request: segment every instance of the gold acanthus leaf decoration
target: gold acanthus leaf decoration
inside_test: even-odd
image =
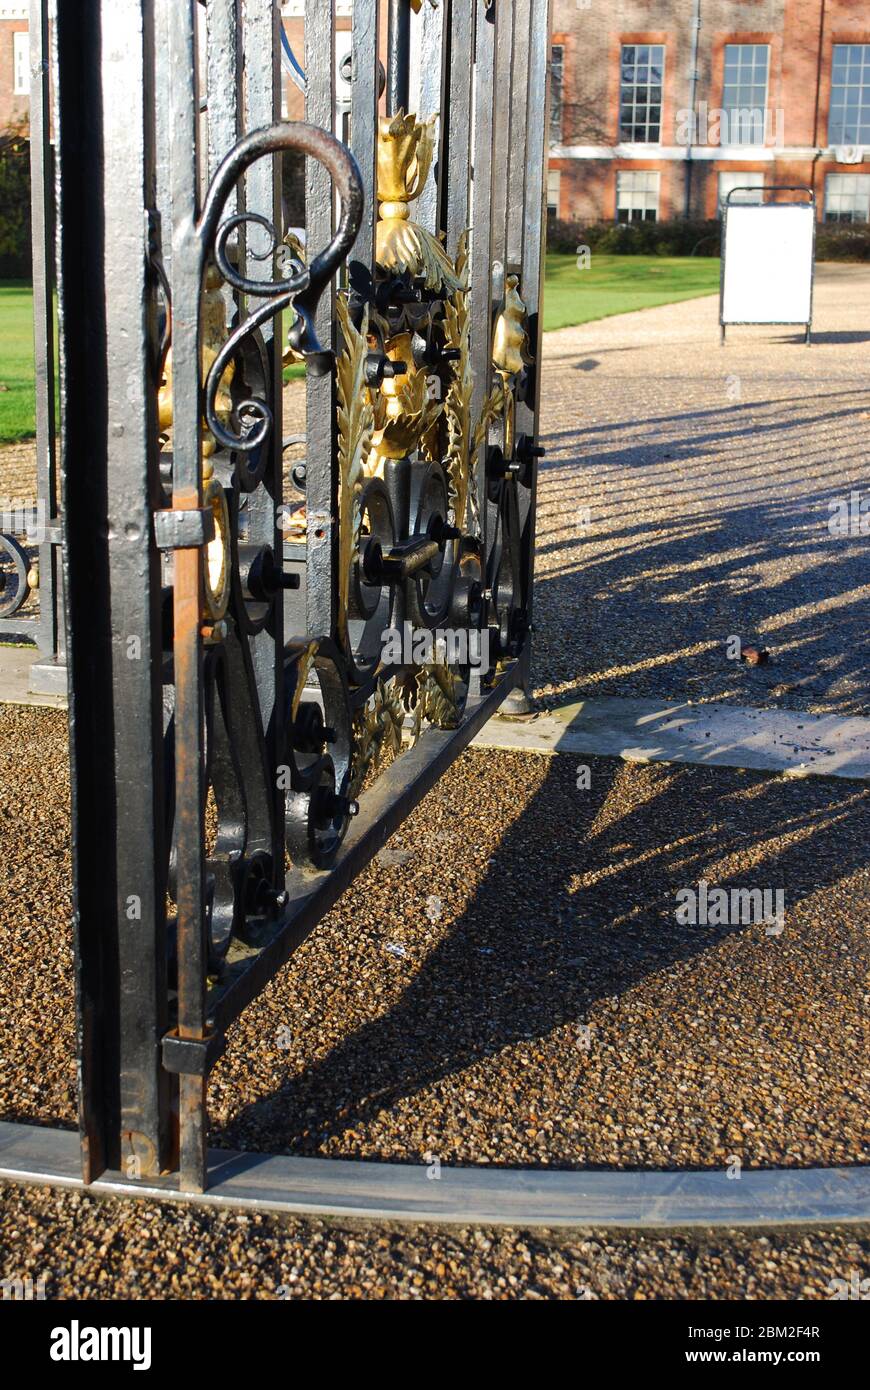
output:
[[[473,442],[473,449],[475,453],[486,439],[490,425],[503,413],[505,398],[504,388],[501,380],[497,379],[484,403],[479,420],[474,431]]]
[[[444,408],[447,430],[447,463],[451,503],[456,526],[465,529],[469,495],[470,442],[471,432],[471,403],[473,388],[473,374],[470,361],[470,319],[468,301],[467,234],[463,233],[459,240],[455,267],[460,286],[445,304],[443,321],[446,347],[458,351],[459,357],[451,363],[450,379],[445,397]]]
[[[365,378],[365,365],[367,352],[368,310],[364,312],[360,332],[355,327],[351,319],[345,294],[341,293],[336,298],[337,313],[342,332],[344,345],[337,362],[336,377],[338,413],[339,491],[338,501],[339,521],[339,574],[338,619],[340,636],[346,637],[350,578],[354,562],[358,556],[361,520],[360,499],[365,472],[365,462],[371,446],[373,423],[373,411]]]
[[[426,374],[421,371],[411,371],[396,380],[400,383],[390,396],[379,393],[373,406],[374,430],[371,455],[366,466],[368,476],[383,476],[383,459],[388,458],[403,458],[413,452],[422,436],[428,432],[442,413],[442,404],[429,398]]]
[[[350,783],[350,796],[357,796],[371,768],[377,770],[384,752],[390,752],[395,756],[401,751],[403,726],[405,711],[397,681],[393,678],[386,682],[379,680],[371,697],[354,718],[353,768]]]
[[[423,276],[427,288],[451,294],[460,286],[442,243],[426,229],[410,220],[409,203],[419,197],[428,176],[434,152],[433,128],[437,114],[425,122],[418,121],[416,116],[401,109],[394,116],[380,117],[378,125],[377,168],[377,194],[379,202],[379,219],[376,230],[376,262],[381,269],[398,275]]]
[[[496,321],[492,352],[492,361],[497,370],[507,375],[516,375],[532,361],[529,351],[525,305],[518,291],[519,277],[513,273],[506,277],[503,307]]]
[[[454,729],[459,722],[458,694],[457,689],[458,677],[445,663],[437,661],[418,667],[411,681],[405,687],[405,705],[413,715],[412,740],[415,745],[421,734],[425,721],[440,729]]]
[[[379,267],[397,275],[409,274],[413,278],[424,276],[426,289],[451,293],[459,287],[448,256],[439,240],[425,228],[412,221],[395,218],[384,218],[377,223],[376,258]]]
[[[318,640],[312,640],[307,645],[303,653],[298,659],[296,670],[296,680],[291,707],[291,716],[295,720],[298,713],[302,697],[310,670],[318,650]]]

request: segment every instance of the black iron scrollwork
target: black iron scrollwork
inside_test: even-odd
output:
[[[223,448],[249,453],[263,445],[272,427],[272,414],[266,401],[256,398],[239,401],[236,412],[255,422],[235,435],[218,419],[216,398],[223,375],[243,340],[281,311],[292,306],[297,315],[288,335],[291,346],[304,355],[310,371],[316,374],[331,370],[334,355],[321,346],[314,328],[314,314],[321,295],[353,245],[360,225],[363,206],[361,178],[352,153],[332,135],[307,123],[283,123],[254,132],[238,143],[218,168],[205,201],[199,225],[200,240],[206,254],[211,246],[218,267],[226,283],[239,293],[267,300],[230,335],[211,365],[205,384],[205,414],[210,429]],[[228,257],[228,239],[245,222],[253,222],[265,230],[271,241],[267,251],[258,253],[258,259],[271,258],[281,241],[269,220],[260,214],[240,213],[220,222],[221,214],[233,187],[247,168],[259,158],[291,148],[316,159],[328,169],[339,196],[341,209],[338,225],[330,244],[309,263],[286,279],[263,281],[240,275]]]

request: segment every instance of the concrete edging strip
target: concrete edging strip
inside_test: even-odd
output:
[[[168,1179],[131,1180],[118,1176],[102,1179],[85,1189],[80,1178],[78,1133],[0,1121],[0,1179],[75,1189],[104,1197],[135,1197],[300,1215],[457,1224],[600,1228],[768,1227],[786,1225],[834,1225],[870,1222],[870,1167],[744,1171],[738,1179],[729,1179],[724,1169],[695,1172],[525,1170],[441,1167],[439,1179],[429,1178],[426,1164],[405,1164],[209,1151],[210,1189],[203,1194],[183,1193]]]

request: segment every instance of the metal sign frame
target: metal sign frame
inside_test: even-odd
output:
[[[771,326],[788,326],[799,323],[805,327],[805,341],[808,346],[811,342],[812,310],[815,263],[816,220],[813,215],[813,229],[811,249],[809,319],[772,320],[734,319],[725,319],[724,309],[728,216],[733,194],[760,191],[756,186],[737,186],[730,190],[725,200],[722,222],[721,241],[719,321],[720,325],[720,346],[725,344],[726,326],[747,326],[761,323]],[[770,185],[760,190],[765,193],[799,192],[807,194],[807,203],[783,202],[770,202],[755,204],[734,204],[741,207],[760,207],[766,210],[799,206],[815,207],[815,194],[808,185]]]
[[[528,682],[538,438],[550,0],[354,1],[350,74],[334,72],[334,0],[306,0],[304,59],[293,64],[305,92],[305,122],[280,120],[282,48],[279,5],[266,0],[58,0],[52,51],[57,178],[61,519],[69,687],[80,1132],[84,1181],[117,1171],[133,1184],[173,1173],[184,1191],[207,1185],[206,1078],[225,1045],[226,1031],[499,705]],[[282,360],[288,352],[307,363],[306,461],[291,471],[304,496],[295,537],[285,537],[288,480],[282,440]],[[288,150],[306,155],[306,248],[284,235],[279,157]],[[386,655],[385,634],[407,633],[429,645]],[[331,133],[349,104],[347,147]],[[476,636],[491,660],[468,658]]]

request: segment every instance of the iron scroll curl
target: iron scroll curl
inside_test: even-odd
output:
[[[333,367],[333,354],[320,344],[313,322],[320,297],[353,246],[361,225],[364,200],[361,174],[352,153],[330,133],[304,122],[283,122],[259,129],[240,140],[215,172],[197,227],[202,273],[211,250],[224,281],[238,292],[267,301],[230,334],[210,366],[205,383],[205,415],[210,431],[225,448],[248,453],[263,445],[272,427],[272,413],[267,403],[257,398],[240,402],[237,411],[256,422],[241,435],[233,435],[217,416],[216,399],[221,380],[241,341],[273,316],[292,305],[297,315],[288,335],[291,346],[303,354],[313,375],[323,375]],[[268,259],[281,243],[273,225],[261,214],[239,213],[221,222],[221,216],[231,192],[241,175],[259,158],[292,149],[316,160],[328,170],[340,200],[340,217],[334,234],[328,245],[292,276],[275,281],[253,280],[239,273],[228,260],[227,245],[231,233],[243,223],[253,222],[265,229],[271,244],[257,259]]]

